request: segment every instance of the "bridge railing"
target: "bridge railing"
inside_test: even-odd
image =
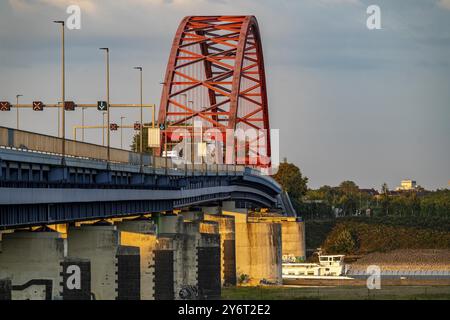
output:
[[[50,154],[58,155],[62,155],[62,139],[54,136],[14,129],[0,126],[0,146],[18,149],[34,151]],[[142,164],[145,166],[150,166],[156,169],[168,169],[204,173],[240,174],[244,172],[246,168],[244,165],[208,164],[186,164],[176,164],[169,158],[159,157],[142,154]],[[66,139],[65,142],[65,156],[95,160],[107,161],[107,147],[94,144]],[[110,148],[110,162],[141,165],[141,153],[114,148]]]
[[[0,145],[13,148],[31,150],[46,153],[56,154],[58,155],[62,154],[62,139],[52,136],[25,131],[2,127],[0,127]],[[66,139],[65,144],[65,152],[67,156],[99,160],[107,160],[107,147],[94,144]],[[110,148],[110,162],[140,164],[140,154],[135,152],[114,148]],[[151,165],[150,156],[144,155],[143,164]]]

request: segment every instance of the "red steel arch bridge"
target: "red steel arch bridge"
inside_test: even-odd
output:
[[[261,206],[281,209],[286,214],[296,216],[288,197],[274,180],[254,168],[270,166],[271,148],[266,82],[260,32],[255,16],[188,16],[182,20],[176,32],[169,58],[163,87],[158,122],[161,127],[161,146],[155,156],[101,146],[24,131],[0,127],[0,228],[132,215],[149,212],[169,211],[178,208],[204,205],[225,200],[249,201]],[[177,128],[182,128],[195,135],[195,122],[200,122],[203,127],[217,130],[222,141],[233,145],[231,153],[238,160],[236,137],[228,134],[228,130],[255,130],[258,134],[252,138],[258,141],[258,150],[251,150],[252,141],[247,141],[248,150],[241,159],[241,164],[196,164],[189,167],[177,164],[167,157],[160,157],[164,148],[176,142],[174,133]],[[251,155],[256,155],[256,162],[251,162]]]
[[[220,141],[232,146],[231,158],[242,164],[253,164],[257,166],[266,166],[270,165],[271,148],[267,93],[262,45],[257,21],[254,16],[188,16],[181,21],[174,38],[164,80],[159,113],[159,122],[166,129],[162,131],[160,153],[173,142],[172,135],[174,130],[181,127],[188,130],[193,138],[195,121],[200,122],[203,129],[214,128],[221,133]],[[252,129],[256,134],[245,145],[246,150],[240,158],[236,151],[237,147],[236,138],[227,134],[227,129],[232,132],[240,129],[244,130]],[[253,163],[249,157],[249,153],[253,153]]]

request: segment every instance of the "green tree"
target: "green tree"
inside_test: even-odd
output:
[[[354,253],[358,248],[358,242],[355,236],[352,235],[352,232],[345,228],[344,228],[334,236],[336,237],[332,237],[325,242],[326,251],[330,253],[343,254],[347,254]]]
[[[360,198],[360,191],[358,187],[355,182],[347,180],[341,183],[338,188],[339,198],[335,204],[337,206],[343,210],[343,214],[346,216],[350,215],[354,215],[357,211]]]
[[[295,165],[291,163],[288,163],[286,159],[280,164],[277,173],[273,177],[282,187],[284,191],[286,191],[294,201],[300,202],[302,197],[306,194],[308,178],[303,176],[299,168]]]
[[[344,181],[339,185],[339,189],[343,194],[347,195],[351,195],[359,193],[359,188],[356,184],[355,182],[347,180],[348,181]]]
[[[389,194],[389,189],[387,184],[385,183],[383,183],[381,189],[381,210],[380,215],[385,216],[389,214],[390,201]]]
[[[151,126],[151,122],[150,124],[144,124],[143,130],[143,152],[146,153],[153,154],[153,149],[149,147],[148,146],[148,126]],[[136,131],[136,133],[134,134],[131,146],[130,146],[132,151],[137,152],[141,151],[140,150],[140,131]]]

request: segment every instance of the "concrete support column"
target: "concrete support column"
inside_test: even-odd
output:
[[[193,221],[185,223],[185,250],[184,263],[187,271],[185,283],[189,289],[192,286],[198,289],[197,299],[220,299],[221,293],[221,261],[220,238],[218,230],[218,223],[210,221]],[[180,296],[186,292],[182,290]]]
[[[278,284],[282,284],[282,255],[281,225],[276,223],[254,222],[236,223],[236,260],[238,279],[247,276],[250,284],[258,284],[264,279],[270,282]]]
[[[250,219],[244,210],[236,209],[233,203],[228,202],[222,208],[224,215],[234,216],[235,225],[235,237],[236,265],[237,283],[259,284],[262,279],[278,284],[282,284],[282,240],[281,223],[267,222],[256,220],[248,221]]]
[[[159,217],[158,229],[159,231],[158,237],[171,238],[174,255],[174,283],[175,299],[220,299],[220,238],[217,223],[209,221],[206,222],[197,220],[193,221],[184,221],[183,215],[168,215]]]
[[[154,294],[155,300],[173,300],[175,297],[175,289],[174,285],[175,281],[174,260],[174,256],[173,239],[169,238],[164,238],[159,236],[157,240],[157,247],[154,253]]]
[[[139,299],[140,285],[139,281],[140,277],[140,259],[138,247],[120,246],[120,242],[119,233],[116,227],[106,222],[100,222],[92,225],[82,225],[79,227],[69,227],[67,236],[68,250],[68,257],[86,259],[90,261],[91,265],[91,289],[93,298],[99,300],[130,299]],[[136,283],[131,287],[126,283]]]
[[[235,239],[235,220],[233,216],[222,215],[220,210],[220,214],[204,214],[204,221],[215,221],[218,225],[218,231],[220,235],[221,261],[221,282],[223,286],[230,285],[237,285],[236,274],[236,262]]]
[[[282,249],[283,261],[298,262],[304,261],[306,257],[305,234],[305,226],[303,221],[296,221],[295,218],[291,218],[291,220],[281,222],[282,232]]]
[[[155,299],[154,281],[155,263],[154,256],[157,249],[156,227],[150,219],[139,219],[137,220],[125,220],[117,224],[117,227],[120,232],[120,244],[124,246],[135,246],[139,248],[140,254],[140,300],[151,300]]]
[[[60,292],[60,278],[61,268],[60,263],[64,260],[65,244],[59,233],[46,228],[42,228],[35,231],[17,231],[13,233],[3,234],[2,245],[2,252],[0,255],[0,279],[10,279],[12,283],[12,292],[11,296],[13,300],[42,299],[52,300],[53,299],[61,299]]]
[[[140,300],[141,294],[141,277],[140,248],[133,246],[124,246],[122,245],[118,247],[117,254],[116,272],[117,278],[117,287],[116,285],[117,300]]]
[[[166,248],[171,248],[172,254],[171,257],[169,252],[157,252],[160,256],[161,260],[158,261],[162,264],[166,264],[169,263],[171,258],[173,262],[173,299],[180,299],[179,294],[185,284],[185,280],[187,277],[188,270],[184,264],[184,253],[186,244],[185,242],[184,221],[183,216],[173,215],[161,215],[156,218],[158,233],[158,239],[163,238],[166,242]],[[168,296],[168,293],[163,294]]]

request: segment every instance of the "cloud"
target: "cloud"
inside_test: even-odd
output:
[[[8,0],[12,8],[19,11],[30,10],[47,6],[51,6],[57,8],[62,8],[64,9],[71,5],[79,5],[81,9],[91,13],[95,12],[95,10],[103,5],[110,5],[109,1],[79,0]],[[198,4],[205,2],[218,2],[218,0],[129,0],[125,1],[118,1],[112,4],[113,6],[120,5],[124,5],[128,7],[135,5],[139,6],[160,5],[167,5],[186,6]],[[352,0],[333,0],[336,1],[354,1]]]
[[[9,0],[9,3],[14,10],[20,11],[37,9],[44,6],[51,6],[57,8],[62,8],[64,9],[71,5],[78,5],[83,10],[87,12],[94,12],[96,7],[95,2],[91,0],[77,0],[73,1],[67,0]]]
[[[450,10],[450,0],[439,0],[438,2],[438,6],[440,6],[440,7],[445,9]]]
[[[360,4],[360,0],[315,0],[318,2],[327,5],[338,5],[345,4],[356,5]]]

